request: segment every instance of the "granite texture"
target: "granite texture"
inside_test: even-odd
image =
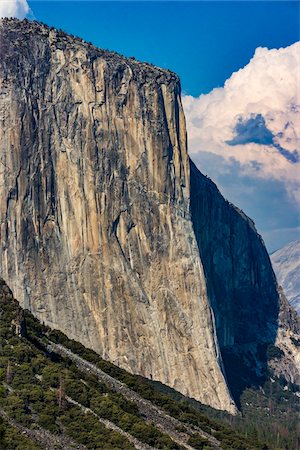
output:
[[[250,362],[256,371],[262,370],[255,354],[259,344],[274,342],[277,336],[279,304],[276,282],[266,250],[250,219],[224,200],[212,182],[203,176],[188,159],[185,120],[181,104],[179,79],[174,73],[97,48],[76,38],[34,22],[3,19],[0,23],[0,192],[2,200],[0,207],[0,276],[6,280],[22,307],[31,310],[41,322],[59,329],[124,369],[164,383],[206,404],[235,413],[236,408],[228,387],[221,353],[229,349]]]
[[[282,374],[288,381],[300,383],[300,354],[299,350],[300,338],[299,320],[296,313],[286,300],[276,280],[269,257],[261,237],[257,232],[253,221],[240,210],[224,199],[217,187],[210,179],[202,175],[195,165],[191,162],[191,209],[193,225],[201,259],[203,264],[208,294],[214,313],[217,335],[222,357],[230,388],[234,391],[238,384],[244,388],[254,385],[260,385],[268,374],[270,368],[278,377]],[[285,353],[282,359],[268,361],[268,349],[269,345],[278,347]],[[242,373],[237,377],[238,369]]]
[[[1,60],[0,64],[1,120],[0,141],[1,149],[0,188],[2,201],[0,214],[1,228],[0,267],[2,276],[8,283],[23,307],[30,309],[42,322],[59,329],[123,368],[170,385],[185,394],[218,408],[236,411],[222,371],[212,312],[207,296],[205,279],[190,216],[189,158],[187,153],[185,121],[181,104],[179,79],[176,75],[153,66],[101,50],[63,33],[36,23],[4,20],[0,26]]]

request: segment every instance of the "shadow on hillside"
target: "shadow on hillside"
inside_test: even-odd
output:
[[[234,349],[224,348],[221,349],[226,378],[233,398],[238,408],[241,408],[241,396],[246,388],[256,388],[262,387],[267,380],[267,345],[260,353],[259,363],[261,364],[262,370],[260,376],[248,365],[244,363],[243,353],[235,354]],[[256,367],[258,360],[253,358],[253,367]]]

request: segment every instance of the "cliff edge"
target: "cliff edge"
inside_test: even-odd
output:
[[[2,201],[0,209],[0,275],[6,280],[23,307],[29,309],[41,321],[98,352],[104,358],[129,371],[162,382],[203,403],[234,413],[236,409],[228,385],[233,386],[230,369],[233,355],[259,377],[265,366],[263,349],[270,343],[274,343],[278,332],[279,299],[276,282],[265,247],[251,220],[223,199],[214,184],[202,175],[190,161],[187,153],[186,130],[180,95],[180,82],[175,74],[115,53],[98,49],[82,40],[35,22],[2,19],[0,23],[0,190]]]
[[[189,199],[189,162],[186,143],[186,131],[180,96],[180,85],[176,75],[153,66],[98,49],[80,40],[35,22],[3,19],[0,27],[1,155],[0,184],[1,198],[6,199],[1,205],[1,237],[0,260],[1,275],[6,279],[22,306],[29,309],[43,322],[59,329],[123,368],[170,385],[184,394],[221,409],[235,410],[222,370],[213,317],[207,295],[205,278],[191,221]]]

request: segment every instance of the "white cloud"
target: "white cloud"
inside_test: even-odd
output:
[[[0,0],[0,18],[7,17],[15,17],[21,19],[23,19],[29,14],[30,10],[29,6],[26,0]]]
[[[196,98],[189,96],[182,97],[187,121],[189,149],[192,158],[197,159],[197,155],[203,151],[222,156],[228,163],[238,161],[240,168],[240,175],[251,176],[255,178],[260,178],[278,180],[284,184],[291,198],[300,203],[300,83],[300,41],[286,48],[276,49],[258,48],[247,66],[232,75],[225,83],[224,87],[215,89],[208,94]]]

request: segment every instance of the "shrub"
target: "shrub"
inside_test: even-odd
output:
[[[188,444],[196,449],[196,450],[209,449],[211,448],[207,439],[202,438],[199,434],[195,434],[189,438],[188,443]]]

